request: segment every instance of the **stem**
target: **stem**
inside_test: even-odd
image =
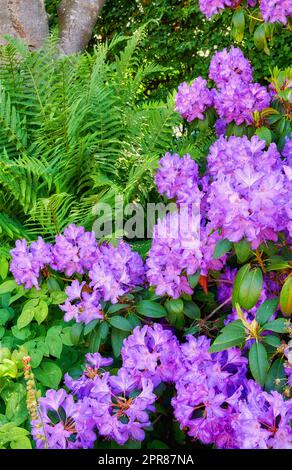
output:
[[[215,309],[204,319],[207,320],[208,320],[217,312],[224,306],[229,303],[232,299],[232,296],[231,296],[227,299]]]

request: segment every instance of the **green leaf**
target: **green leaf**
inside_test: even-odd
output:
[[[23,423],[27,418],[28,414],[26,406],[26,389],[23,384],[17,383],[12,383],[5,387],[2,393],[2,398],[4,399],[6,406],[6,416],[9,421],[13,421],[13,423],[17,426]]]
[[[50,355],[55,357],[60,358],[62,351],[63,347],[63,343],[61,337],[59,336],[47,336],[45,341],[48,346]]]
[[[18,319],[17,322],[17,326],[20,330],[21,329],[28,325],[33,319],[35,315],[39,303],[39,299],[31,299],[26,302],[23,307],[21,314]]]
[[[5,280],[7,276],[9,267],[9,264],[6,258],[2,257],[1,259],[0,257],[0,277],[3,279],[1,280]]]
[[[96,326],[100,321],[101,320],[96,319],[94,320],[93,320],[84,326],[84,330],[83,332],[84,336],[87,336]]]
[[[18,439],[12,440],[10,445],[11,449],[30,449],[32,448],[30,440],[27,436],[24,436],[20,437]]]
[[[52,291],[50,297],[50,303],[54,305],[60,305],[64,303],[67,298],[67,294],[66,293],[62,291],[56,290],[57,291]]]
[[[267,344],[275,348],[277,348],[281,346],[281,341],[279,337],[274,335],[270,335],[272,334],[265,336],[262,337],[262,341]]]
[[[286,279],[286,280],[281,290],[280,297],[280,304],[281,310],[283,314],[288,316],[292,315],[292,278],[291,276]]]
[[[125,318],[121,316],[114,316],[110,318],[108,318],[108,321],[111,325],[112,326],[120,330],[125,331],[132,331],[132,326],[130,322]]]
[[[47,318],[48,314],[48,307],[47,303],[43,300],[40,300],[38,305],[36,309],[35,310],[34,317],[37,322],[39,325]]]
[[[267,145],[271,145],[270,144],[272,141],[272,136],[271,132],[267,127],[263,126],[264,127],[259,128],[256,130],[256,134],[261,140],[265,140]]]
[[[234,243],[234,247],[237,258],[240,263],[244,263],[248,258],[251,252],[249,243],[246,239],[242,239],[240,242],[236,243]]]
[[[13,280],[9,280],[7,281],[6,281],[0,285],[0,295],[12,292],[14,289],[18,287],[15,281]]]
[[[17,365],[12,361],[10,359],[4,358],[0,364],[0,378],[3,377],[7,377],[16,378],[18,371]]]
[[[278,297],[267,300],[261,304],[257,311],[256,315],[256,319],[257,321],[261,326],[265,324],[270,318],[276,310],[279,302],[279,298]]]
[[[234,346],[242,346],[245,340],[245,329],[243,325],[240,320],[237,320],[232,322],[223,328],[220,332],[219,336],[215,340],[209,350],[211,352],[216,352],[224,350]]]
[[[257,268],[250,271],[246,272],[240,284],[239,289],[238,298],[238,302],[244,309],[249,310],[255,306],[259,299],[261,293],[263,282],[263,278],[262,271],[258,268]]]
[[[268,48],[267,44],[266,33],[264,24],[261,24],[255,29],[254,34],[254,40],[256,47],[260,50],[264,50],[267,54],[268,52]]]
[[[251,372],[255,380],[262,386],[264,386],[268,369],[269,368],[268,357],[267,352],[263,344],[255,342],[252,346],[249,352],[249,364]]]
[[[200,271],[197,271],[195,274],[187,276],[190,287],[193,289],[195,288],[199,281],[200,275]]]
[[[268,391],[275,390],[281,393],[283,390],[286,381],[286,377],[283,365],[283,359],[279,358],[274,361],[269,370],[266,378],[265,385],[265,389]]]
[[[232,31],[232,35],[234,39],[238,42],[242,42],[244,36],[245,24],[245,15],[243,9],[236,9],[234,13],[232,19],[232,26],[233,24]]]
[[[107,313],[112,314],[124,309],[130,307],[130,304],[113,304],[112,306],[111,304],[107,311]]]
[[[53,362],[48,360],[44,360],[40,366],[36,369],[34,371],[35,376],[40,383],[45,386],[49,388],[57,389],[59,385],[62,378],[62,371],[59,366],[55,363]]]
[[[200,309],[196,303],[192,301],[184,301],[184,313],[188,318],[193,319],[200,319],[201,313],[200,314]]]
[[[235,308],[236,303],[239,303],[238,299],[239,297],[239,290],[243,279],[247,272],[249,272],[250,267],[249,264],[246,264],[239,269],[235,278],[232,293],[232,303]]]
[[[165,302],[165,305],[164,305],[169,313],[172,313],[176,315],[183,313],[184,305],[184,303],[182,299],[170,299]]]
[[[78,345],[82,334],[84,325],[81,323],[75,323],[71,328],[71,339],[74,345]]]
[[[101,339],[100,328],[96,329],[98,330],[93,330],[90,335],[90,337],[89,348],[90,352],[98,352],[100,347]]]
[[[139,314],[143,316],[154,318],[161,318],[166,316],[167,312],[165,308],[161,305],[160,304],[153,301],[147,300],[143,300],[139,302],[138,303],[136,307]]]
[[[215,250],[213,255],[213,259],[217,259],[220,258],[229,251],[230,251],[232,247],[232,243],[227,239],[222,239],[217,242]]]
[[[264,331],[273,331],[279,333],[286,333],[287,331],[287,319],[283,318],[279,318],[279,319],[274,320],[265,324],[263,330]]]
[[[124,339],[130,334],[121,330],[115,329],[117,328],[112,328],[111,335],[111,342],[114,355],[117,359],[120,355],[121,349],[122,348]]]
[[[65,346],[72,346],[74,345],[72,341],[71,334],[71,327],[66,327],[62,329],[61,337],[62,341]]]

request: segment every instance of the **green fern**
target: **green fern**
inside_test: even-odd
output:
[[[90,230],[94,221],[96,203],[105,202],[113,205],[117,194],[123,195],[125,202],[134,201],[147,202],[153,189],[153,171],[157,166],[158,159],[167,151],[178,145],[173,131],[179,124],[179,116],[174,112],[173,95],[164,103],[154,102],[143,97],[145,82],[161,70],[154,64],[139,64],[137,51],[146,32],[143,26],[127,41],[122,37],[115,37],[111,43],[98,46],[93,53],[70,57],[59,57],[54,36],[41,50],[32,53],[19,41],[11,39],[7,46],[0,49],[0,243],[23,237],[33,239],[40,235],[50,240],[72,222],[85,225]],[[121,50],[122,42],[126,46]],[[184,141],[185,146],[192,145]]]

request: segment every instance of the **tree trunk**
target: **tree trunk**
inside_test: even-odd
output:
[[[100,12],[105,0],[62,0],[58,9],[60,37],[60,49],[63,54],[71,54],[80,52],[86,47],[91,37],[93,29],[99,13]]]
[[[3,35],[9,35],[24,40],[31,49],[36,49],[40,47],[47,36],[49,32],[48,19],[45,9],[44,0],[0,0],[0,45],[6,44]]]

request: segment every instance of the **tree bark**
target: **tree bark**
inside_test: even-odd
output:
[[[48,18],[45,9],[44,0],[0,0],[0,45],[6,44],[3,35],[9,35],[16,38],[20,38],[25,41],[28,46],[32,49],[36,49],[40,47],[48,35],[49,33]]]
[[[66,54],[71,54],[81,52],[87,45],[90,40],[97,18],[105,0],[62,0],[58,9],[60,38],[60,43],[59,45],[61,53]]]

